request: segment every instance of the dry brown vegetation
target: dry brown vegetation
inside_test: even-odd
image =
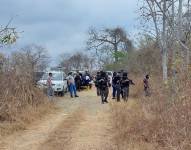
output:
[[[37,118],[42,116],[45,113],[49,111],[49,109],[53,106],[51,106],[43,92],[36,87],[33,81],[33,74],[30,72],[33,72],[28,62],[24,57],[24,55],[18,59],[14,59],[13,57],[8,60],[9,59],[4,58],[4,60],[1,64],[0,73],[0,84],[1,82],[0,91],[0,136],[10,134],[17,130],[24,129],[25,129],[26,126]],[[14,63],[18,61],[20,61],[20,63]]]
[[[114,136],[113,140],[120,150],[131,149],[139,149],[143,150],[154,149],[163,149],[169,150],[174,149],[187,150],[191,149],[191,111],[190,92],[191,86],[191,82],[189,78],[184,75],[180,75],[179,80],[177,80],[177,86],[178,94],[172,95],[170,87],[164,86],[160,83],[161,79],[157,77],[157,80],[152,81],[152,96],[147,98],[136,93],[136,91],[131,94],[137,97],[132,99],[126,104],[115,104],[111,106],[112,114],[112,120]],[[135,88],[139,89],[143,86],[140,82]]]
[[[0,135],[3,135],[11,133],[15,131],[16,130],[23,129],[27,126],[26,125],[33,121],[34,119],[41,116],[51,108],[51,106],[48,102],[48,101],[44,95],[43,92],[38,89],[33,85],[32,81],[24,75],[22,77],[21,75],[17,76],[14,72],[8,72],[6,73],[1,75],[0,80],[1,80],[0,95]]]

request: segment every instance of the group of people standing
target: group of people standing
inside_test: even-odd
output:
[[[91,79],[91,77],[87,70],[83,73],[82,73],[78,71],[76,72],[69,72],[67,77],[66,77],[68,88],[68,90],[70,93],[71,98],[76,97],[80,97],[77,95],[77,91],[80,91],[82,88],[82,86],[89,86],[91,89],[91,83],[90,85]],[[52,81],[52,75],[54,74],[50,73],[48,75],[47,81],[46,85],[47,83],[47,92],[48,98],[49,96],[51,100],[54,95],[54,93]]]
[[[87,70],[84,74],[83,74],[78,71],[74,74],[71,72],[69,73],[67,78],[68,82],[68,88],[70,92],[70,95],[73,99],[73,94],[75,97],[79,97],[78,96],[77,93],[76,95],[77,91],[81,91],[82,86],[90,86],[91,78],[90,74],[89,74]]]
[[[102,103],[106,103],[108,102],[107,100],[109,92],[109,87],[113,86],[113,90],[112,93],[113,99],[117,99],[117,102],[119,102],[122,95],[123,100],[126,102],[127,102],[129,95],[129,87],[130,85],[134,85],[134,82],[128,78],[128,73],[122,70],[119,72],[114,72],[113,74],[112,81],[111,83],[109,78],[106,72],[102,71],[98,72],[97,73],[95,84],[95,85],[97,89],[97,95],[100,96],[101,96]]]
[[[117,99],[118,103],[120,100],[120,94],[121,96],[125,102],[127,102],[129,95],[129,89],[130,85],[135,85],[133,81],[132,80],[128,78],[128,73],[123,71],[122,69],[121,71],[117,73],[115,71],[113,74],[112,84],[113,90],[113,94],[112,92],[113,99]]]
[[[100,96],[101,96],[101,100],[102,104],[107,103],[108,103],[107,98],[108,100],[109,91],[109,87],[113,86],[112,87],[112,94],[113,98],[111,99],[116,99],[117,102],[120,102],[121,97],[126,102],[128,101],[130,84],[131,85],[135,85],[135,84],[132,80],[128,78],[128,73],[122,70],[119,72],[114,72],[113,75],[112,79],[109,78],[106,72],[103,71],[97,72],[97,74],[95,78],[95,84],[97,91],[97,95]],[[68,75],[67,79],[66,77],[68,84],[68,90],[69,88],[71,98],[75,97],[79,97],[77,94],[77,90],[81,91],[82,82],[82,78],[85,78],[89,84],[91,76],[86,72],[84,76],[78,72],[74,76],[71,71]],[[144,90],[145,96],[150,96],[150,90],[149,79],[149,75],[146,75],[143,81],[144,85]],[[47,80],[48,90],[48,96],[52,96],[53,94],[52,87],[52,83],[51,79],[52,77],[52,73],[49,73],[49,76]]]
[[[107,99],[109,94],[109,87],[113,86],[112,87],[112,94],[113,98],[111,99],[116,99],[117,102],[120,102],[121,97],[126,102],[128,101],[129,93],[130,84],[131,85],[135,85],[135,84],[132,80],[128,78],[128,73],[123,70],[121,70],[121,71],[113,73],[112,82],[110,82],[110,80],[106,72],[102,71],[98,72],[97,73],[95,81],[95,85],[97,89],[97,95],[100,96],[101,96],[101,100],[103,104],[106,103],[108,103]],[[145,96],[150,96],[149,87],[150,89],[149,82],[149,75],[146,75],[143,81],[144,85],[144,88]]]
[[[88,71],[84,71],[86,72],[84,74],[79,72],[78,70],[76,73],[72,75],[72,73],[70,73],[74,78],[77,90],[80,91],[83,85],[84,86],[90,86],[91,78],[91,76]]]

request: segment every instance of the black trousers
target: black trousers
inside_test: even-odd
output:
[[[123,89],[122,87],[123,99],[126,103],[128,101],[129,93],[129,87],[124,87]]]
[[[100,88],[98,87],[96,87],[97,91],[97,96],[100,96]]]
[[[119,103],[120,99],[121,91],[121,86],[120,85],[116,85],[117,96],[117,100]]]
[[[107,87],[108,88],[100,89],[100,91],[101,99],[102,103],[107,101],[107,100],[109,93],[109,88]]]
[[[79,92],[81,88],[81,81],[76,81],[76,87]]]

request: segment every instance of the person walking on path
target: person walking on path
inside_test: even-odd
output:
[[[100,92],[102,104],[107,103],[108,103],[107,99],[109,94],[109,87],[110,85],[108,77],[106,73],[106,72],[101,71],[101,77],[99,81]]]
[[[121,88],[121,77],[119,71],[115,77],[113,82],[115,83],[116,92],[117,96],[117,102],[120,102]]]
[[[122,80],[124,71],[123,69],[121,70],[119,71],[121,72],[119,72],[121,80]],[[121,95],[123,99],[123,92],[121,88]]]
[[[117,75],[117,73],[115,72],[113,73],[112,82],[112,87],[113,89],[112,94],[113,98],[111,99],[115,99],[116,97],[116,91],[117,93],[116,84],[117,84],[115,79]]]
[[[128,73],[124,72],[123,75],[121,82],[121,85],[123,96],[124,101],[127,102],[128,101],[129,93],[129,89],[130,85],[135,85],[133,81],[128,78]]]
[[[97,72],[95,79],[95,85],[97,92],[97,96],[100,96],[100,88],[99,81],[101,78],[100,72]]]
[[[143,81],[144,85],[144,92],[146,97],[151,95],[150,90],[149,79],[149,75],[147,74],[144,79]]]
[[[69,73],[69,76],[67,78],[69,86],[70,94],[70,95],[72,99],[75,95],[75,97],[79,97],[77,94],[75,82],[74,77],[73,78],[72,73]]]
[[[52,73],[49,73],[47,81],[47,96],[48,96],[51,101],[54,95],[54,91],[52,85]]]

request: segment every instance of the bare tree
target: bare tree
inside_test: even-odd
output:
[[[16,40],[18,37],[18,35],[16,31],[16,28],[12,27],[10,27],[10,23],[12,22],[12,18],[7,24],[4,28],[4,26],[0,26],[0,46],[3,45],[11,44],[16,42]]]
[[[94,68],[94,59],[87,55],[81,52],[77,52],[77,53],[69,55],[66,54],[66,55],[64,53],[62,56],[61,61],[59,66],[63,67],[68,72],[72,70],[90,70]],[[65,57],[67,55],[67,58]]]
[[[36,45],[32,44],[34,45],[31,45],[27,46],[21,50],[26,55],[26,59],[27,58],[29,63],[34,71],[44,71],[46,69],[49,64],[49,57],[48,52],[44,47]]]
[[[186,12],[184,13],[182,17],[183,17],[182,20],[182,26],[183,30],[182,32],[184,33],[182,33],[185,40],[184,39],[184,43],[188,44],[188,45],[190,44],[191,34],[191,19],[190,4],[190,0],[187,0],[186,8]],[[187,68],[190,64],[190,50],[191,49],[187,48],[186,54],[187,58],[186,56],[186,60]]]
[[[125,31],[123,28],[118,27],[116,28],[106,28],[102,30],[99,31],[95,29],[91,28],[89,31],[89,39],[87,43],[87,46],[89,50],[95,50],[96,52],[96,54],[100,52],[101,53],[105,53],[113,57],[116,63],[118,60],[117,54],[119,51],[123,51],[127,52],[132,49],[132,42],[129,40]]]
[[[148,21],[152,20],[152,21],[154,25],[155,32],[155,36],[161,51],[162,62],[163,76],[163,80],[166,81],[167,81],[168,70],[167,67],[168,59],[167,42],[167,16],[166,18],[167,10],[168,6],[167,5],[166,0],[161,0],[160,3],[159,2],[160,1],[155,2],[155,0],[145,0],[146,4],[143,6],[141,8],[143,18]],[[160,7],[159,9],[158,7],[158,3],[159,3]]]
[[[46,49],[40,46],[36,45],[33,44],[25,47],[18,51],[14,53],[13,52],[12,59],[12,64],[17,71],[18,73],[22,73],[22,71],[29,72],[27,73],[33,75],[34,72],[39,71],[44,71],[48,65],[49,63],[49,58],[48,53]]]
[[[182,57],[183,63],[183,64],[187,64],[187,68],[190,62],[190,50],[187,41],[190,40],[190,28],[189,26],[190,22],[189,18],[190,20],[189,6],[190,0],[186,2],[182,0],[145,0],[146,4],[141,7],[142,13],[143,18],[148,21],[150,22],[151,18],[154,25],[155,33],[157,41],[162,53],[161,53],[162,58],[163,74],[163,79],[167,82],[168,68],[169,57],[168,53],[172,50],[172,56],[173,64],[176,60],[176,56],[178,53]],[[187,15],[185,15],[184,9],[185,11],[187,6]],[[178,49],[177,44],[180,48]]]

